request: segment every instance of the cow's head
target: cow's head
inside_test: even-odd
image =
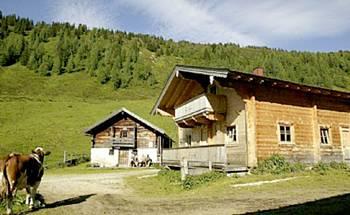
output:
[[[50,151],[46,151],[41,147],[36,147],[33,151],[32,149],[32,153],[38,156],[40,161],[43,162],[44,158],[44,156],[46,156],[50,154],[51,153]]]

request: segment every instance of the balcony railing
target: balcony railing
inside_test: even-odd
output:
[[[128,147],[134,147],[135,145],[135,139],[134,137],[124,138],[114,137],[116,138],[112,138],[111,141],[113,146]]]
[[[175,121],[185,120],[194,116],[200,115],[203,114],[224,114],[226,111],[226,96],[222,95],[208,94],[204,93],[204,94],[199,95],[187,101],[179,106],[175,108]]]

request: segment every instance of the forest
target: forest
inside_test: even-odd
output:
[[[231,43],[207,44],[198,44],[186,41],[176,41],[155,36],[98,28],[89,29],[86,25],[81,24],[77,25],[66,23],[56,23],[34,22],[27,18],[22,18],[15,15],[3,15],[0,10],[0,66],[9,66],[18,63],[43,76],[62,75],[66,73],[84,72],[97,79],[100,84],[111,84],[115,90],[123,88],[129,89],[135,86],[142,86],[155,89],[161,88],[166,78],[175,64],[180,64],[226,68],[240,71],[249,72],[258,66],[263,67],[267,76],[310,85],[314,85],[339,90],[350,91],[350,54],[349,50],[324,53],[320,52],[290,51],[279,49],[273,49],[265,47],[244,47]]]

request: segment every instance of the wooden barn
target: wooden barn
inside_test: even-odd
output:
[[[350,161],[350,93],[309,86],[266,77],[262,68],[257,68],[251,73],[246,73],[224,69],[218,69],[183,66],[176,66],[167,81],[152,111],[153,114],[171,114],[178,126],[179,142],[180,147],[164,150],[163,155],[164,163],[177,165],[183,158],[200,166],[209,165],[213,168],[222,168],[228,171],[233,170],[245,170],[257,166],[257,162],[267,158],[274,154],[279,154],[291,161],[310,163],[337,161]]]
[[[153,163],[157,163],[161,162],[163,148],[170,148],[172,145],[172,141],[163,130],[124,108],[122,108],[104,119],[85,130],[85,134],[92,136],[91,143],[91,164],[102,167],[129,166],[132,158],[136,155],[140,158],[148,156],[152,159]]]

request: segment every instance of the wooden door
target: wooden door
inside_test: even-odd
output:
[[[125,149],[120,149],[119,152],[119,165],[122,166],[128,166],[129,164],[129,150]]]
[[[350,128],[348,127],[342,127],[341,130],[341,138],[344,154],[344,160],[350,162]]]

